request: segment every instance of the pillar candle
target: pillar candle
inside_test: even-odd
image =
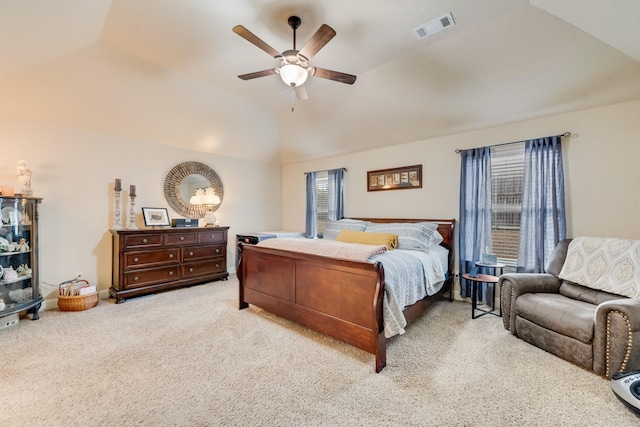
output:
[[[130,196],[136,196],[136,186],[134,185],[130,185]]]
[[[121,179],[115,179],[115,185],[114,190],[117,191],[121,191],[122,187],[121,186]]]

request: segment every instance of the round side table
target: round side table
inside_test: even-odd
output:
[[[467,272],[461,276],[465,279],[468,280],[472,283],[472,320],[482,316],[486,314],[490,314],[501,317],[503,313],[497,314],[495,312],[495,298],[492,299],[491,310],[484,310],[477,307],[477,299],[478,283],[488,283],[497,284],[499,279],[498,277],[491,275],[479,274],[475,277],[470,276]],[[480,311],[483,313],[476,316],[476,311]]]

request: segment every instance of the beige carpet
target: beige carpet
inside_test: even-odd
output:
[[[501,319],[490,315],[471,321],[469,303],[441,301],[409,328],[405,335],[392,339],[388,347],[388,366],[376,375],[372,355],[325,337],[254,308],[237,310],[237,282],[233,276],[230,280],[134,299],[118,305],[103,299],[96,308],[83,312],[44,311],[38,321],[23,320],[16,326],[0,331],[0,374],[3,392],[0,401],[0,426],[215,426],[219,425],[290,426],[631,426],[640,421],[615,398],[607,381],[516,339],[503,329]]]

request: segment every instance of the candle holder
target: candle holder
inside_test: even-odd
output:
[[[135,210],[134,210],[136,194],[130,194],[130,207],[129,220],[129,224],[128,229],[133,230],[137,230],[138,228],[135,223]]]
[[[123,229],[121,222],[120,194],[121,190],[119,189],[114,189],[114,224],[112,228],[112,229],[116,230],[120,230]]]

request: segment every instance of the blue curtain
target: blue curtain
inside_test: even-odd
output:
[[[328,170],[328,187],[329,205],[328,220],[338,220],[344,218],[344,168]]]
[[[306,215],[305,236],[308,238],[314,238],[317,234],[317,213],[316,190],[316,172],[308,172],[306,175]]]
[[[468,273],[480,258],[486,247],[491,247],[492,243],[491,236],[491,148],[483,147],[461,151],[461,174],[459,246],[460,274]],[[470,297],[472,286],[467,280],[460,278],[460,291],[461,297]],[[493,293],[493,285],[483,287],[480,300],[486,302],[491,300]]]
[[[566,237],[566,228],[563,167],[562,159],[561,136],[554,136],[525,141],[525,163],[523,196],[521,212],[520,238],[519,243],[517,272],[529,272],[534,273],[543,272],[546,261],[558,242]]]

